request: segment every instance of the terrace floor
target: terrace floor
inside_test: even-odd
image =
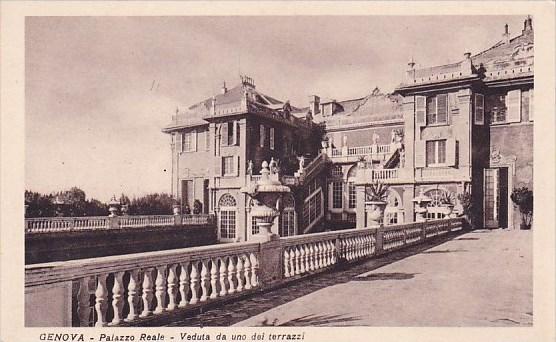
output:
[[[405,326],[531,326],[533,320],[532,311],[532,232],[515,230],[479,230],[434,241],[361,263],[342,270],[336,270],[294,283],[282,288],[207,310],[203,313],[164,324],[170,326]]]

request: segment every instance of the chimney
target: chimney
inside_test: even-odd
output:
[[[409,84],[410,83],[415,79],[415,68],[416,62],[415,64],[414,60],[412,56],[408,63],[408,69],[406,72],[406,78]]]
[[[533,32],[532,21],[532,19],[530,15],[525,19],[524,24],[524,28],[522,32],[522,34],[529,34]]]
[[[222,94],[226,94],[227,92],[226,82],[224,81],[222,86],[221,91]]]
[[[461,68],[460,66],[463,75],[470,75],[473,73],[472,66],[471,53],[469,52],[465,52],[464,55],[464,59],[461,63]]]
[[[310,110],[313,115],[314,116],[320,113],[320,100],[319,96],[315,95],[312,95],[309,97],[310,101],[310,107],[309,105]]]
[[[506,23],[504,27],[504,32],[502,38],[503,36],[503,42],[504,44],[508,44],[510,40],[510,38],[508,24]]]

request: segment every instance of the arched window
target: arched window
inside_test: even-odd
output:
[[[348,172],[347,176],[348,186],[347,185],[348,191],[348,209],[352,209],[356,208],[356,193],[355,180],[357,175],[358,169],[358,168],[355,164]]]
[[[435,189],[424,192],[426,193],[424,194],[433,200],[428,204],[427,208],[426,219],[441,219],[445,218],[445,211],[442,205],[441,199],[445,195],[446,191],[441,189]]]
[[[237,204],[235,199],[232,195],[228,194],[223,194],[218,203],[219,211],[220,239],[235,239],[236,235],[236,209]]]
[[[401,211],[402,207],[402,203],[401,198],[397,191],[391,189],[388,191],[387,204],[384,215],[384,225],[400,224],[404,222],[403,215]]]
[[[283,210],[280,217],[279,228],[279,234],[281,237],[290,236],[296,235],[296,229],[297,227],[296,222],[295,201],[292,195],[290,194],[284,197],[282,202],[283,206]]]

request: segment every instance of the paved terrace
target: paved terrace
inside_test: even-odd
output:
[[[532,231],[481,230],[449,236],[357,264],[342,270],[327,272],[269,292],[207,310],[200,314],[165,324],[169,326],[404,326],[532,326]],[[153,321],[151,325],[160,325],[161,321]]]

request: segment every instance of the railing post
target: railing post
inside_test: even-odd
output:
[[[375,254],[378,255],[382,254],[384,253],[383,242],[383,234],[384,232],[382,227],[378,227],[380,228],[376,228],[376,237]]]
[[[419,224],[421,227],[421,240],[424,241],[426,240],[426,222],[421,222],[416,224]]]
[[[178,214],[173,216],[174,218],[174,225],[181,225],[182,223],[182,215],[180,214]]]
[[[108,217],[109,223],[109,228],[112,229],[116,229],[120,228],[120,220],[119,216],[114,216],[112,217]]]
[[[263,287],[269,287],[282,281],[284,277],[283,272],[283,257],[281,244],[279,239],[260,243],[260,254],[258,270],[259,274],[259,281]]]

